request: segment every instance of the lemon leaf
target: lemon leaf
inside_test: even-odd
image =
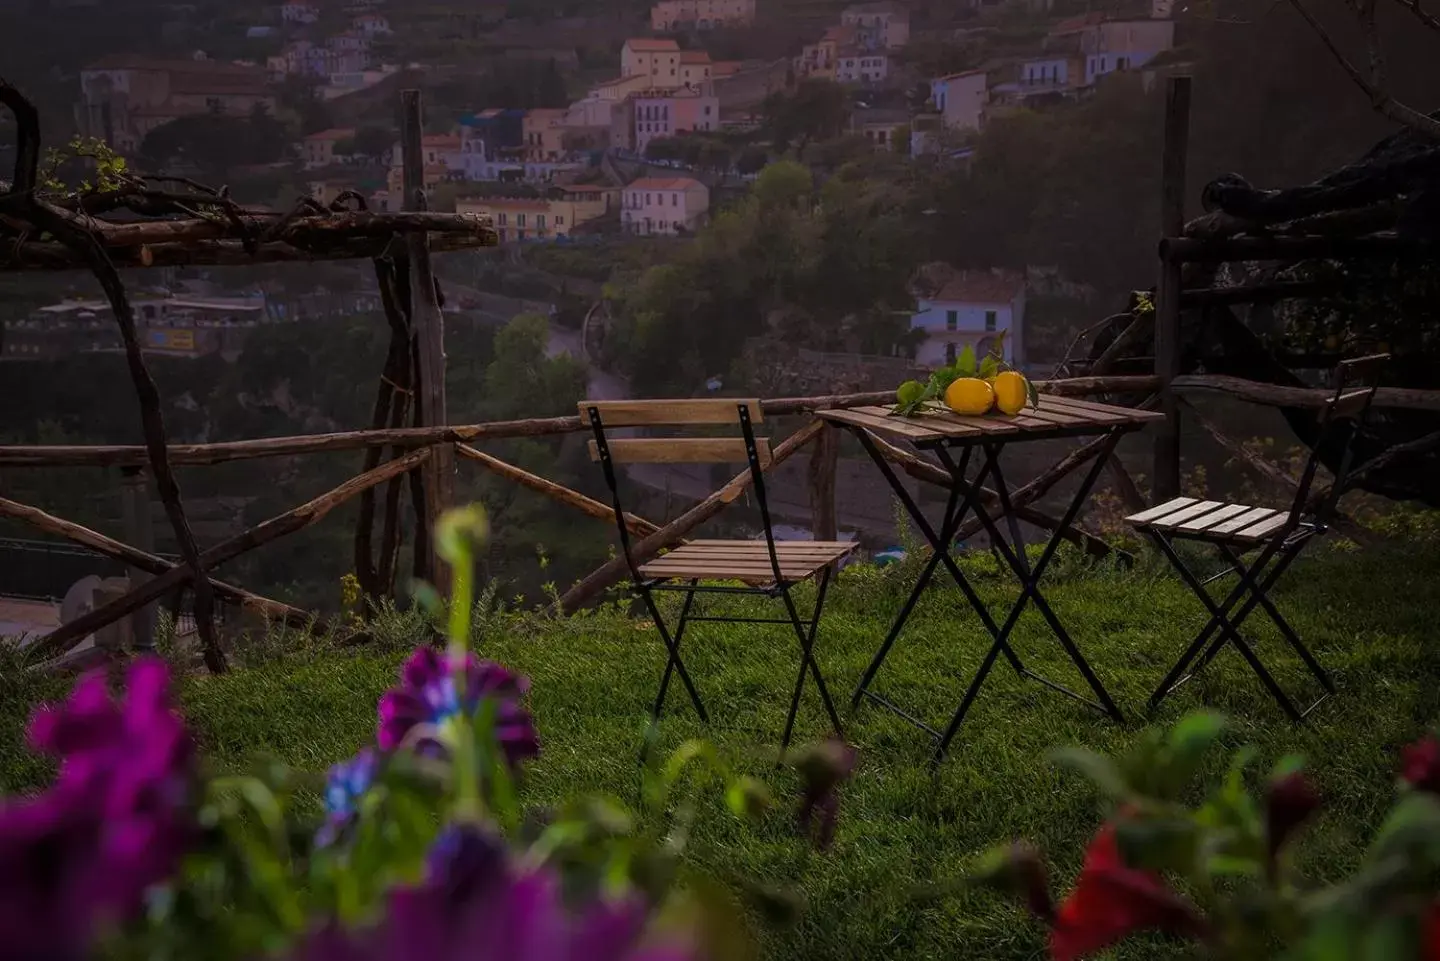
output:
[[[989,380],[997,375],[999,367],[996,355],[992,354],[987,356],[980,362],[979,372],[979,376],[983,379]]]
[[[976,355],[973,347],[967,345],[961,352],[954,366],[959,376],[973,377],[976,372]]]
[[[1038,391],[1033,382],[1026,378],[1025,382],[1029,406],[1038,408],[1039,404],[1039,396]]]

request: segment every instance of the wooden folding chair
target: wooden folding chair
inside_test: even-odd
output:
[[[812,650],[833,568],[856,548],[851,542],[775,541],[763,472],[772,457],[767,439],[755,437],[753,427],[764,420],[758,400],[687,399],[634,401],[584,401],[578,406],[592,428],[591,458],[599,461],[611,492],[621,546],[630,572],[633,592],[643,601],[667,650],[667,660],[651,715],[660,718],[672,676],[677,673],[702,721],[708,722],[707,711],[679,653],[686,626],[697,621],[789,624],[800,645],[801,659],[782,739],[782,751],[790,742],[808,669],[836,733],[842,733],[841,723]],[[616,465],[627,463],[730,463],[747,462],[764,530],[764,540],[693,540],[645,563],[636,562],[621,503]],[[754,594],[782,600],[787,617],[700,616],[691,612],[697,594]],[[734,425],[738,422],[742,437],[609,437],[607,431],[623,428]],[[673,633],[665,622],[654,599],[656,591],[678,591],[685,595]],[[808,622],[802,618],[790,593],[794,585],[817,578],[817,596]],[[704,582],[741,582],[737,587]]]
[[[1334,373],[1335,393],[1323,406],[1317,438],[1288,511],[1186,497],[1179,497],[1125,519],[1154,542],[1209,612],[1210,619],[1150,698],[1152,712],[1169,695],[1205,666],[1228,644],[1233,644],[1291,720],[1302,720],[1336,690],[1333,681],[1266,594],[1312,538],[1325,532],[1351,472],[1353,440],[1365,423],[1387,355],[1375,355],[1341,362]],[[1305,710],[1298,709],[1238,630],[1257,606],[1264,610],[1324,690]],[[1178,554],[1174,544],[1181,539],[1213,546],[1227,566],[1209,577],[1199,578]],[[1333,484],[1316,505],[1310,496],[1323,451],[1339,449]],[[1222,603],[1216,604],[1206,585],[1233,573],[1240,579]],[[1256,551],[1259,555],[1247,563],[1243,557]]]

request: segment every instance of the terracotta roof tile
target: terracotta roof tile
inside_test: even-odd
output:
[[[625,46],[635,52],[678,52],[680,48],[678,43],[672,39],[644,38],[632,38],[625,41]]]
[[[337,141],[349,138],[354,136],[355,132],[354,128],[332,128],[305,136],[304,141]]]
[[[1059,36],[1079,32],[1087,28],[1104,22],[1106,16],[1100,12],[1091,12],[1086,14],[1071,17],[1061,21],[1050,30],[1050,36]]]
[[[1008,304],[1023,291],[1025,281],[1021,275],[1006,272],[974,271],[962,271],[946,282],[943,286],[930,300],[940,302],[994,304]]]
[[[692,178],[682,177],[644,177],[636,180],[627,185],[626,189],[659,190],[686,190],[698,187],[705,187],[702,183]]]

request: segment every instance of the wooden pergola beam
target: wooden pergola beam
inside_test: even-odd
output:
[[[118,269],[185,266],[243,266],[278,263],[305,263],[373,258],[384,254],[390,237],[375,235],[340,239],[323,246],[302,246],[286,241],[262,241],[249,248],[240,240],[203,239],[183,242],[110,246],[105,249]],[[84,261],[63,245],[38,240],[17,244],[0,242],[0,273],[87,269]],[[497,245],[486,235],[455,233],[432,233],[430,245],[432,253],[479,249]]]

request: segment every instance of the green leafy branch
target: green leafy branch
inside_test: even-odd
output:
[[[926,382],[911,380],[902,383],[897,390],[897,403],[892,409],[893,414],[912,417],[935,413],[945,413],[948,409],[944,402],[946,392],[953,382],[962,378],[977,378],[990,381],[1001,372],[1014,369],[1003,360],[1003,347],[1005,332],[1001,331],[994,339],[990,352],[979,361],[973,347],[967,345],[953,363],[935,370]],[[1038,392],[1027,379],[1028,402],[1032,406],[1038,405]]]
[[[126,160],[101,138],[76,136],[63,148],[49,148],[38,172],[38,182],[45,191],[60,194],[76,192],[84,193],[118,189],[128,181],[128,165]],[[85,179],[73,187],[60,179],[60,171],[68,161],[84,158],[93,161],[95,180]]]

